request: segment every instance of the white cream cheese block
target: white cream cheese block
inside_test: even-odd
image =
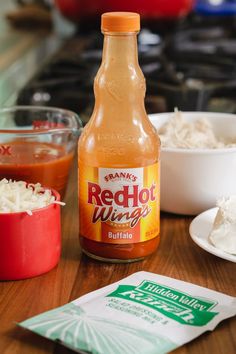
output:
[[[220,199],[217,203],[218,208],[219,208],[211,231],[209,237],[210,242],[216,247],[228,253],[232,254],[236,254],[236,195],[230,196],[232,197],[224,198]]]

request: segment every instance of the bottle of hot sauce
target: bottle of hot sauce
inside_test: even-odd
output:
[[[102,62],[94,82],[95,106],[91,119],[85,128],[79,141],[78,150],[79,182],[79,204],[80,242],[83,252],[89,256],[100,260],[114,262],[129,262],[142,259],[155,251],[159,243],[159,231],[160,219],[159,215],[160,195],[159,183],[160,179],[159,164],[160,142],[155,130],[149,120],[144,107],[144,101],[146,85],[144,77],[138,63],[137,50],[137,34],[140,29],[140,18],[137,13],[117,12],[103,14],[101,27],[104,34],[104,42]]]

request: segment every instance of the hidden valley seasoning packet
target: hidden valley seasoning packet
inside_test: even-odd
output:
[[[167,353],[199,336],[206,331],[214,329],[219,322],[236,314],[236,298],[195,285],[156,274],[145,272],[138,272],[120,281],[88,294],[66,305],[39,315],[20,323],[21,326],[52,340],[57,341],[73,350],[96,354],[158,354]]]

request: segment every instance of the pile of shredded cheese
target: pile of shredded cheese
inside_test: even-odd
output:
[[[187,122],[180,111],[175,110],[173,117],[158,130],[158,134],[161,140],[163,147],[174,148],[186,148],[190,149],[195,148],[208,148],[212,149],[221,148],[232,147],[236,147],[236,136],[235,138],[235,142],[226,142],[219,138],[215,136],[211,123],[206,119],[202,118],[191,122]]]
[[[44,207],[50,204],[54,203],[62,205],[65,205],[65,203],[55,200],[55,198],[52,194],[51,190],[42,188],[41,183],[33,184],[28,184],[22,181],[15,181],[4,179],[0,180],[0,213],[26,212],[27,214],[32,215],[32,210]]]

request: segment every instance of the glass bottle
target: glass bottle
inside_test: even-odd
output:
[[[90,120],[83,132],[78,146],[79,187],[80,243],[84,253],[99,260],[114,262],[129,262],[142,259],[155,251],[159,243],[160,207],[159,183],[160,179],[159,163],[160,147],[160,140],[145,111],[144,102],[146,85],[144,77],[138,63],[137,46],[137,34],[140,28],[140,17],[137,13],[114,12],[103,14],[101,27],[104,34],[104,42],[102,62],[94,82],[95,102],[94,110]]]

